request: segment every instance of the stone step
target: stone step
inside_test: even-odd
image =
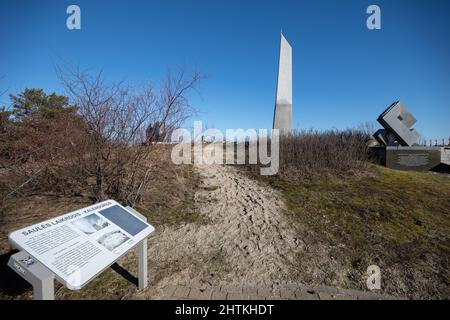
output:
[[[268,286],[250,286],[246,285],[238,286],[229,285],[219,286],[208,286],[192,283],[194,284],[170,285],[161,289],[158,299],[171,300],[185,299],[192,300],[404,300],[407,298],[388,295],[375,292],[347,289],[343,289],[326,286],[312,286],[294,283],[283,284]]]

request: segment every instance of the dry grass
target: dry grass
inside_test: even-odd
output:
[[[295,132],[288,136],[281,136],[279,144],[279,169],[277,178],[289,183],[295,183],[299,181],[309,181],[321,177],[328,176],[333,177],[337,176],[358,175],[363,175],[367,173],[367,165],[370,158],[368,148],[366,144],[370,137],[364,130],[356,129],[350,129],[343,131],[334,130],[326,131],[317,131],[311,130],[307,131]],[[246,170],[256,177],[260,177],[260,170],[261,164],[255,165],[245,165]],[[248,145],[246,145],[247,152],[248,154]]]
[[[170,161],[170,146],[158,145],[159,151],[155,156],[159,159],[152,159],[153,166],[151,179],[151,183],[145,191],[141,204],[136,208],[147,217],[149,222],[158,230],[169,224],[169,225],[198,221],[199,217],[195,212],[189,210],[199,179],[192,166],[177,166]],[[5,265],[13,250],[7,241],[7,235],[14,230],[92,204],[94,200],[87,196],[67,196],[59,195],[52,192],[9,199],[4,208],[4,218],[0,226],[0,299],[26,299],[31,298],[31,289],[15,274]],[[56,285],[56,298],[85,299],[124,299],[136,291],[135,285],[123,277],[131,277],[127,272],[119,268],[119,273],[109,269],[80,291],[71,291],[64,288],[60,285]],[[137,269],[135,253],[133,252],[124,257],[119,263],[126,270],[135,274]],[[159,271],[155,266],[150,266],[150,277],[155,277]],[[0,179],[6,178],[0,175]]]
[[[368,266],[374,264],[380,266],[382,273],[382,292],[415,298],[449,299],[450,295],[450,182],[449,176],[432,173],[402,172],[373,165],[369,167],[373,177],[341,177],[325,178],[294,184],[278,179],[272,179],[271,184],[282,191],[289,209],[289,216],[300,237],[308,249],[298,255],[298,277],[302,282],[322,284],[351,288],[365,289],[366,270]]]
[[[368,150],[366,146],[366,142],[369,137],[363,131],[349,129],[344,131],[327,131],[323,132],[315,131],[308,131],[296,132],[287,137],[283,137],[280,141],[280,178],[286,181],[295,181],[301,179],[311,179],[321,176],[329,175],[333,176],[351,173],[353,174],[366,171],[368,156]]]

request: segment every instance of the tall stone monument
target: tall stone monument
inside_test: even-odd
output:
[[[281,35],[278,75],[276,97],[273,126],[274,129],[279,129],[281,135],[289,135],[292,129],[292,48],[282,33]]]

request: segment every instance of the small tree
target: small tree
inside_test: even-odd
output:
[[[9,95],[12,102],[12,115],[16,121],[26,122],[39,115],[47,119],[55,118],[60,114],[74,113],[76,110],[76,106],[69,106],[67,97],[58,95],[54,93],[48,95],[41,89],[32,89],[26,88],[23,92],[16,95]]]
[[[10,95],[11,103],[11,108],[0,108],[0,169],[6,178],[0,182],[0,209],[7,198],[21,194],[26,194],[26,190],[30,190],[43,192],[51,190],[57,190],[65,194],[69,181],[62,172],[69,167],[66,162],[68,151],[68,141],[73,140],[82,125],[81,120],[76,114],[76,107],[68,104],[68,98],[54,93],[48,95],[41,89],[27,89],[16,95]]]

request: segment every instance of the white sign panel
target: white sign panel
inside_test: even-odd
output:
[[[9,236],[9,240],[16,247],[29,253],[33,258],[41,263],[55,274],[56,278],[68,288],[74,290],[79,289],[112,264],[135,245],[150,235],[155,230],[152,226],[113,200],[108,200],[103,202],[12,232]]]

